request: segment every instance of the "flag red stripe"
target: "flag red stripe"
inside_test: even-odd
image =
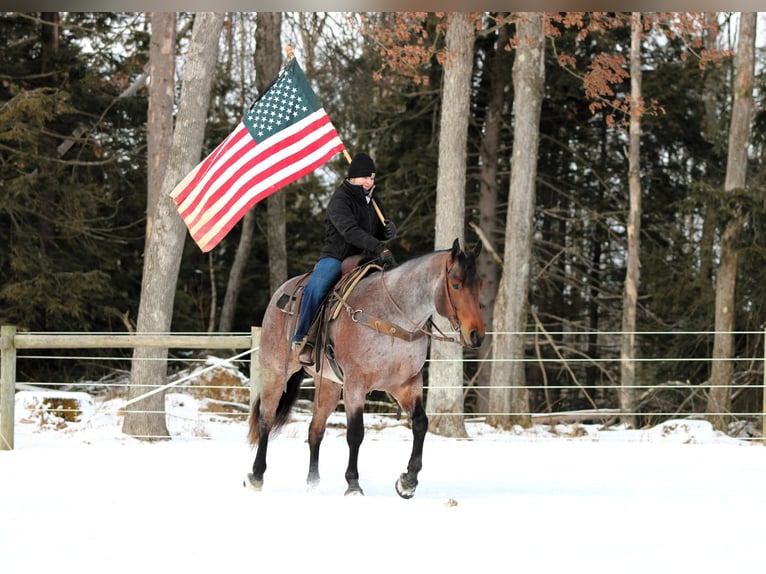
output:
[[[305,138],[299,141],[299,146],[290,146],[290,141],[276,141],[267,152],[269,156],[270,164],[263,160],[263,150],[255,155],[247,154],[243,161],[239,164],[237,169],[229,170],[226,175],[219,177],[215,187],[209,190],[201,203],[196,206],[195,212],[187,216],[187,223],[192,233],[211,218],[219,217],[221,212],[226,209],[226,205],[230,203],[232,199],[247,193],[250,188],[261,183],[261,181],[283,170],[293,171],[301,168],[301,156],[311,153],[318,146],[322,145],[329,138],[338,137],[333,133],[322,134],[315,130],[312,135],[313,141],[307,142]],[[290,157],[279,160],[279,156],[286,154]]]
[[[224,204],[216,206],[215,212],[211,213],[199,227],[191,227],[192,235],[204,251],[207,244],[216,245],[251,207],[286,185],[313,171],[328,161],[334,154],[343,149],[343,145],[334,133],[328,133],[323,137],[309,150],[297,150],[277,163],[273,169],[252,174],[250,178],[237,183],[247,192],[233,195]],[[301,167],[292,168],[297,165]]]
[[[207,162],[204,169],[195,176],[193,183],[189,184],[189,192],[185,194],[186,199],[178,204],[179,212],[184,219],[196,218],[195,211],[204,208],[211,186],[220,185],[219,179],[227,170],[237,165],[245,155],[252,152],[256,145],[244,124],[240,123],[237,127],[238,137],[232,139],[226,149],[215,150],[216,162]]]
[[[239,144],[243,137],[250,137],[246,127],[241,121],[233,132],[225,138],[194,170],[194,178],[183,188],[179,190],[174,190],[172,196],[177,206],[180,206],[193,191],[202,179],[215,164],[220,161],[222,157],[229,149]]]
[[[337,134],[332,127],[328,117],[322,113],[318,118],[302,127],[299,131],[286,135],[280,132],[258,144],[248,137],[246,142],[232,141],[231,147],[242,143],[241,148],[229,153],[219,153],[217,163],[208,166],[207,172],[202,178],[199,174],[195,179],[200,185],[179,209],[189,228],[193,229],[211,208],[217,214],[220,210],[214,207],[233,188],[247,185],[240,182],[250,171],[255,170],[255,175],[265,171],[266,176],[276,169],[273,165],[274,155],[288,147],[308,138],[316,137],[317,132],[324,126],[330,126],[329,132],[337,138]],[[315,144],[308,140],[306,143],[309,153]]]
[[[206,237],[203,233],[205,230],[201,229],[199,233],[195,234],[195,239],[204,251],[210,250],[207,246],[214,246],[230,231],[247,212],[252,206],[268,197],[280,189],[281,185],[286,185],[321,166],[339,150],[334,148],[330,153],[325,154],[319,159],[302,170],[294,173],[294,176],[280,182],[280,184],[271,186],[257,194],[252,196],[240,209],[218,220],[220,227],[217,231],[208,232]],[[211,225],[209,227],[213,228],[215,226]]]

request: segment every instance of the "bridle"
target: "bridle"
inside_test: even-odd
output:
[[[449,274],[453,267],[448,267],[445,262],[444,284],[444,288],[449,307],[452,313],[451,315],[446,317],[450,322],[451,327],[456,331],[460,332],[461,324],[457,308],[452,298],[449,286]]]

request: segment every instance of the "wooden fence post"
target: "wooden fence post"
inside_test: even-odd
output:
[[[260,391],[261,383],[261,376],[258,356],[260,352],[260,336],[261,334],[260,327],[251,327],[251,337],[250,370],[250,406],[252,407]]]
[[[16,353],[14,342],[16,330],[15,326],[1,326],[0,331],[0,450],[14,450],[15,397]]]

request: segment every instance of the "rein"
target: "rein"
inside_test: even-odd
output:
[[[449,303],[450,308],[452,312],[452,316],[448,318],[452,327],[457,331],[459,331],[461,325],[457,309],[452,298],[449,287],[449,273],[452,269],[447,267],[445,263],[444,286],[446,297]]]
[[[384,271],[381,269],[381,282],[388,298],[394,308],[407,318],[410,323],[417,328],[413,331],[409,331],[398,325],[368,314],[362,309],[353,309],[341,296],[339,299],[349,314],[352,322],[366,326],[373,329],[379,333],[402,339],[409,342],[417,339],[424,335],[433,339],[445,342],[460,343],[459,339],[447,336],[429,319],[431,327],[437,330],[438,334],[419,326],[409,319],[393,298],[384,280]],[[444,280],[446,296],[454,316],[448,318],[453,328],[456,324],[459,330],[460,323],[455,305],[449,293],[448,284],[448,274],[450,270],[445,266]]]

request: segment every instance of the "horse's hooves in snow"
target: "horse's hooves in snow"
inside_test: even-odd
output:
[[[415,493],[416,485],[411,486],[407,484],[406,477],[403,473],[396,482],[395,486],[396,490],[400,497],[405,499],[409,499],[413,497]]]
[[[364,493],[361,487],[357,486],[353,487],[349,486],[346,491],[345,490],[344,496],[364,496]]]
[[[263,480],[257,480],[252,473],[248,473],[243,481],[243,486],[246,488],[257,491],[261,491],[263,484]]]

